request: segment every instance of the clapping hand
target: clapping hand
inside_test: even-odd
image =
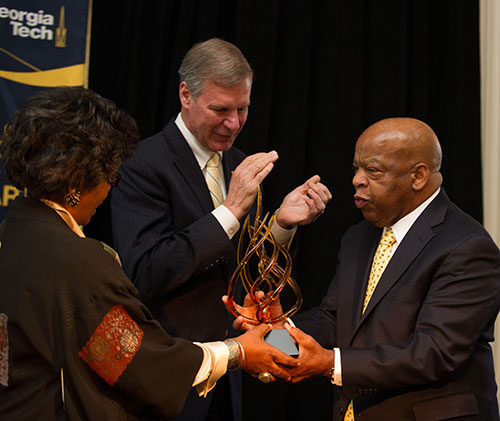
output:
[[[247,214],[255,200],[259,186],[268,174],[270,173],[274,166],[274,162],[278,159],[278,155],[276,151],[272,151],[267,153],[257,153],[249,156],[240,163],[232,173],[227,195],[223,203],[226,208],[231,211],[238,220],[242,218]]]
[[[332,196],[327,187],[320,182],[320,177],[317,174],[309,179],[302,185],[296,188],[285,197],[278,211],[276,220],[281,228],[290,229],[297,225],[306,225],[317,219],[324,211],[328,202],[331,200]]]

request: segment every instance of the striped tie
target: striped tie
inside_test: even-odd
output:
[[[392,228],[388,228],[380,240],[373,260],[365,296],[362,313],[364,313],[381,276],[385,269],[391,257],[392,247],[396,241]],[[353,402],[351,400],[345,414],[344,421],[355,421],[354,415]]]
[[[205,176],[208,188],[210,192],[214,206],[217,207],[222,204],[223,200],[223,196],[222,191],[219,184],[219,174],[220,156],[218,152],[214,152],[208,161],[206,165],[206,169]]]

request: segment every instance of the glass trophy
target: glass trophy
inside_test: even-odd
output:
[[[235,317],[241,316],[248,323],[252,324],[269,323],[274,324],[282,322],[297,312],[302,304],[302,297],[300,289],[291,275],[292,265],[292,259],[287,249],[277,242],[271,232],[271,227],[275,223],[276,213],[269,218],[269,212],[261,220],[261,192],[259,187],[257,198],[257,212],[253,222],[250,222],[250,216],[246,217],[239,239],[237,253],[237,266],[229,282],[227,306]],[[251,316],[240,313],[236,307],[234,299],[234,293],[237,282],[240,282],[255,308],[255,313]],[[290,289],[294,295],[295,301],[286,312],[277,301],[284,289]],[[268,338],[277,337],[283,338],[283,335],[271,334]],[[281,349],[282,347],[269,340],[271,344]],[[285,335],[292,341],[285,329]],[[289,347],[289,343],[285,346]]]

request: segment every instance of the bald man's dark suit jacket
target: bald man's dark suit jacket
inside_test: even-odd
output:
[[[142,298],[168,333],[194,341],[213,341],[225,339],[231,329],[231,319],[221,300],[222,295],[227,293],[228,280],[234,267],[237,235],[231,241],[212,213],[213,205],[203,174],[188,144],[172,119],[161,132],[140,142],[137,151],[120,169],[122,180],[112,191],[111,206],[114,244],[122,260],[124,269],[139,290]],[[227,187],[233,170],[246,156],[235,147],[223,154],[223,165]],[[240,381],[238,375],[231,373],[230,380],[233,398],[233,411],[240,413]],[[191,419],[203,419],[213,394],[209,393],[207,398],[198,401],[199,410]]]
[[[492,353],[489,342],[493,340],[494,324],[500,301],[500,252],[483,227],[449,201],[442,190],[415,222],[393,255],[380,280],[363,317],[361,311],[371,264],[382,230],[365,221],[350,228],[342,239],[336,274],[320,306],[297,317],[297,324],[327,348],[340,347],[343,384],[334,409],[334,420],[341,420],[349,400],[353,398],[357,420],[414,420],[425,421],[456,419],[498,420],[498,410]]]

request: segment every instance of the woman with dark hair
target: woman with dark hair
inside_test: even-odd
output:
[[[116,171],[134,149],[139,137],[136,122],[111,102],[84,88],[59,88],[35,94],[21,106],[5,127],[0,149],[8,177],[18,189],[27,189],[29,198],[16,198],[0,228],[0,411],[3,419],[63,419],[115,420],[136,419],[146,416],[174,417],[181,409],[191,387],[196,386],[200,395],[206,395],[226,369],[242,367],[253,374],[268,372],[287,379],[287,373],[276,363],[295,366],[295,360],[264,342],[263,337],[271,327],[263,325],[239,337],[221,342],[202,344],[174,338],[166,334],[139,299],[137,291],[124,273],[113,250],[99,242],[85,237],[80,226],[87,224],[107,195],[111,186],[119,181]]]
[[[113,102],[103,98],[91,91],[81,88],[60,88],[50,91],[43,91],[31,97],[23,104],[5,127],[2,147],[7,175],[11,182],[19,188],[29,188],[29,196],[34,199],[40,199],[59,204],[71,214],[80,225],[86,225],[101,201],[89,200],[92,195],[96,199],[105,196],[110,186],[108,182],[116,183],[117,171],[123,161],[130,156],[139,140],[138,128],[133,118],[115,106]],[[97,195],[82,194],[96,190]]]

